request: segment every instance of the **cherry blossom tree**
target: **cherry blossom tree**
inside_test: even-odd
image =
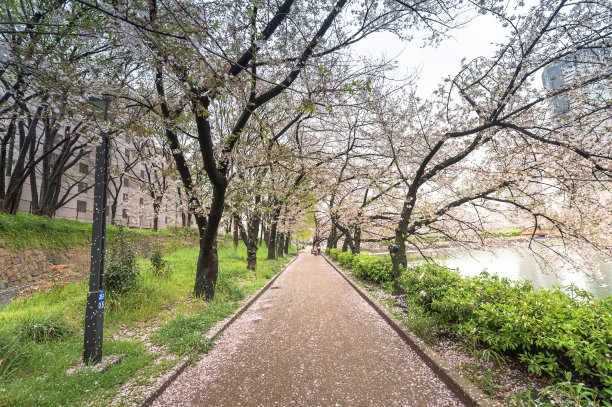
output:
[[[496,8],[484,9],[499,17],[512,30],[507,43],[501,44],[493,59],[480,58],[466,63],[457,75],[448,79],[430,100],[421,100],[409,93],[400,98],[380,98],[373,100],[371,107],[378,114],[377,124],[369,129],[386,143],[379,147],[392,161],[391,172],[375,185],[381,190],[387,190],[383,199],[385,212],[373,217],[379,223],[369,223],[369,227],[389,234],[380,238],[393,240],[389,249],[396,278],[407,266],[406,245],[420,250],[431,245],[432,240],[445,239],[464,244],[487,244],[482,234],[502,218],[527,225],[530,218],[532,230],[542,227],[555,229],[561,240],[531,241],[529,247],[543,260],[548,254],[563,258],[568,263],[578,266],[577,255],[587,260],[593,255],[585,247],[595,248],[603,255],[610,256],[610,218],[609,191],[612,165],[612,143],[604,139],[610,128],[610,90],[611,9],[605,2],[579,3],[557,1],[538,4],[522,15],[514,15]],[[540,88],[536,80],[544,68],[560,63],[571,77],[564,85],[551,89]],[[565,98],[573,108],[560,113],[556,108],[559,98]],[[527,215],[517,219],[516,213]]]
[[[374,0],[355,5],[347,0],[339,0],[332,6],[324,2],[299,2],[287,0],[277,5],[242,2],[211,2],[206,4],[177,2],[159,3],[153,0],[146,4],[130,3],[78,2],[111,17],[126,34],[123,41],[149,61],[150,70],[149,83],[154,85],[156,99],[151,108],[159,112],[181,181],[200,231],[200,254],[194,292],[196,296],[213,297],[218,270],[216,242],[219,224],[222,219],[231,168],[231,155],[256,111],[284,93],[299,88],[299,79],[319,70],[319,64],[372,32],[385,29],[400,32],[404,27],[397,23],[403,15],[420,22],[418,13],[396,5],[381,7]],[[212,191],[209,209],[197,194],[196,173],[200,170],[191,168],[182,151],[187,147],[178,140],[185,127],[189,126],[201,157],[205,177]],[[187,115],[191,117],[191,125],[177,125]],[[224,126],[215,128],[219,116],[225,117]]]

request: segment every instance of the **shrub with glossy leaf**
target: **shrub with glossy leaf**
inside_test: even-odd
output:
[[[331,249],[329,249],[329,254],[332,260],[337,261],[338,261],[338,255],[342,253],[343,253],[341,249],[335,248]]]
[[[353,255],[352,266],[355,276],[361,279],[375,282],[381,284],[393,280],[392,264],[389,256],[379,256],[368,254],[359,254],[354,256]]]
[[[600,398],[609,401],[612,397],[612,298],[594,299],[591,294],[573,287],[535,290],[528,281],[514,281],[485,273],[475,277],[463,277],[456,271],[434,265],[420,265],[409,269],[400,277],[400,285],[415,302],[429,312],[436,314],[466,341],[473,344],[484,344],[496,351],[518,355],[521,361],[525,362],[529,371],[538,375],[545,374],[558,379],[563,379],[567,371],[573,372],[575,379],[597,389]]]
[[[353,256],[350,252],[340,252],[337,257],[337,261],[344,267],[351,270],[352,266]]]

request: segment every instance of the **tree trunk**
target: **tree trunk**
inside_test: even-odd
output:
[[[232,216],[234,228],[233,229],[233,241],[234,249],[236,250],[238,246],[239,242],[239,224],[240,220],[239,216],[235,213],[233,213]]]
[[[158,230],[159,214],[160,208],[160,204],[156,203],[153,203],[154,214],[153,223],[153,231],[157,232]]]
[[[266,245],[266,247],[268,247],[269,249],[270,243],[270,228],[268,227],[264,227],[263,230],[263,238]]]
[[[255,212],[248,221],[248,229],[246,233],[242,224],[238,224],[241,237],[247,248],[247,269],[255,272],[257,264],[258,236],[259,238],[259,227],[261,220],[260,216]],[[258,195],[256,198],[256,205],[261,201]]]
[[[56,210],[57,199],[61,188],[61,178],[54,176],[52,180],[48,180],[48,184],[46,190],[45,196],[40,198],[42,198],[41,207],[39,208],[40,214],[44,216],[53,217]]]
[[[258,251],[257,242],[257,238],[253,239],[249,238],[249,244],[247,248],[247,269],[255,272],[256,271],[257,261],[257,249]]]
[[[277,246],[276,251],[277,257],[283,257],[283,251],[285,235],[284,233],[279,233],[279,234],[277,238],[276,246]]]
[[[335,248],[333,249],[337,248],[338,244],[339,237],[337,234],[334,240],[333,240],[331,245],[330,248]]]
[[[353,254],[357,253],[355,245],[352,236],[351,237],[350,227],[345,227],[343,226],[339,223],[337,223],[337,228],[342,232],[344,236],[344,240],[342,250],[344,252],[346,252],[349,248]],[[359,235],[360,237],[360,232]]]
[[[24,176],[24,171],[16,166],[13,172],[8,185],[7,192],[4,197],[1,210],[4,214],[5,213],[13,215],[17,213],[18,208],[22,193],[23,187],[23,183],[19,183],[15,181]]]
[[[270,221],[269,239],[268,246],[268,254],[267,258],[271,260],[276,259],[276,254],[278,237],[277,235],[278,221],[282,207],[278,206],[271,214]]]
[[[353,241],[353,254],[359,254],[360,252],[361,238],[361,228],[358,224],[357,226],[356,224],[355,229]]]
[[[255,248],[248,248],[247,253],[247,269],[255,272],[256,271],[257,261],[257,247],[253,247]]]
[[[114,199],[111,204],[111,224],[115,224],[116,213],[117,209],[117,201],[118,200]],[[156,230],[158,229],[153,229]]]
[[[260,229],[259,234],[259,246],[261,246],[264,238],[264,234],[265,228],[263,224],[263,222],[260,218],[261,227],[258,229]]]
[[[406,252],[405,247],[405,240],[402,233],[396,232],[396,237],[393,243],[389,244],[389,251],[392,262],[393,270],[394,284],[394,288],[393,295],[399,295],[404,293],[404,290],[400,287],[399,282],[399,278],[406,268],[407,264]]]
[[[40,118],[46,106],[41,103],[37,109],[34,119],[28,124],[28,128],[26,133],[26,125],[23,120],[19,120],[18,126],[20,138],[19,145],[19,154],[11,177],[7,188],[7,192],[4,197],[0,211],[9,214],[16,214],[21,200],[24,182],[29,175],[29,171],[36,170],[31,167],[31,163],[26,164],[27,157],[30,150],[30,145],[36,142],[37,127]]]
[[[199,298],[204,296],[206,300],[212,300],[214,296],[215,286],[217,281],[218,271],[217,234],[223,214],[227,182],[225,182],[213,186],[213,193],[210,212],[207,219],[202,220],[200,216],[196,217],[200,234],[200,250],[196,273],[196,279],[194,289],[194,296]]]
[[[4,197],[2,204],[1,212],[13,215],[17,213],[23,189],[23,183],[18,183],[16,180],[22,177],[24,173],[24,171],[16,166],[12,174],[7,190],[7,192]]]
[[[31,213],[35,213],[35,214],[39,212],[39,199],[37,185],[38,185],[36,175],[36,171],[31,171],[29,176],[30,180],[31,200]],[[31,164],[36,160],[35,153],[35,143],[30,143],[30,153],[29,160]],[[44,160],[43,162],[43,168],[44,166]]]
[[[194,295],[197,299],[203,297],[207,300],[212,300],[214,296],[214,292],[218,275],[218,263],[217,242],[216,235],[213,239],[207,238],[207,234],[205,230],[204,232],[200,234],[200,250],[198,258],[196,273],[196,279],[194,289]]]
[[[336,248],[338,239],[337,233],[337,229],[335,225],[332,225],[332,226],[329,237],[328,237],[326,246],[331,249],[332,248]]]
[[[411,198],[407,201],[405,201],[402,209],[401,218],[397,228],[395,230],[395,239],[389,246],[389,251],[393,266],[394,288],[393,294],[396,295],[404,294],[404,290],[399,286],[399,279],[401,275],[405,270],[407,266],[406,249],[405,245],[408,226],[413,206],[414,208],[414,198]]]
[[[273,222],[271,226],[270,227],[267,246],[268,248],[268,252],[267,259],[272,260],[276,259],[276,243],[277,235],[276,231],[277,227],[276,222]]]
[[[7,174],[6,170],[12,167],[13,156],[14,152],[15,124],[15,117],[12,117],[5,135],[0,144],[0,208],[2,204],[6,190],[5,178]],[[8,146],[8,152],[7,149],[7,144]]]
[[[290,232],[287,232],[285,237],[284,248],[284,254],[287,255],[289,254],[289,248],[290,244],[291,234]]]
[[[22,186],[18,186],[16,190],[10,192],[10,193],[6,194],[2,203],[2,207],[1,212],[13,215],[17,213],[20,200],[21,200]]]
[[[26,125],[23,120],[19,120],[18,126],[19,132],[19,154],[7,188],[7,192],[4,196],[0,211],[9,214],[16,214],[21,200],[24,182],[29,177],[29,171],[35,170],[30,165],[31,163],[26,164],[28,154],[30,151],[30,145],[35,143],[38,123],[45,106],[40,105],[37,109],[34,119],[30,122],[26,133]]]

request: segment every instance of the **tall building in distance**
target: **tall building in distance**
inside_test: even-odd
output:
[[[584,97],[580,100],[570,100],[572,97],[560,96],[551,99],[551,108],[554,114],[561,114],[566,113],[575,108],[580,108],[588,102],[596,102],[612,99],[612,85],[609,80],[590,81],[592,78],[600,73],[605,73],[609,68],[611,53],[609,49],[605,48],[590,48],[580,50],[571,55],[545,67],[542,74],[542,81],[543,85],[547,90],[552,91],[557,90],[565,86],[570,87],[575,84],[578,85],[582,81],[589,79],[590,84],[586,85],[587,92],[582,94]]]
[[[548,90],[557,90],[566,84],[566,77],[565,73],[569,73],[574,71],[574,65],[570,62],[558,62],[545,68],[544,69],[542,75],[542,82],[544,87]],[[570,107],[570,100],[566,97],[553,97],[549,102],[551,111],[554,116],[560,115],[569,111]]]
[[[612,104],[612,83],[611,79],[596,80],[597,76],[605,77],[609,72],[612,54],[609,48],[602,47],[580,50],[569,56],[545,67],[542,74],[542,84],[548,91],[555,91],[565,88],[569,90],[562,95],[554,96],[549,99],[549,109],[551,117],[562,117],[569,114],[573,114],[578,116],[587,123],[590,119],[590,113]],[[603,127],[599,125],[593,125],[593,132],[599,141],[612,142],[612,135]],[[576,91],[571,88],[575,86],[580,91]]]

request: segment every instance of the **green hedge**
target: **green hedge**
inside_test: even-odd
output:
[[[353,265],[354,275],[358,278],[371,281],[382,284],[393,280],[393,270],[390,257],[386,256],[381,256],[366,254],[360,254],[353,257]]]
[[[353,255],[348,252],[344,252],[340,249],[330,249],[328,252],[333,261],[337,261],[345,268],[353,270],[355,276],[361,279],[375,282],[381,284],[392,281],[393,279],[392,264],[389,256],[380,256],[368,254],[361,254]]]
[[[332,249],[326,249],[326,250],[332,259],[332,260],[337,261],[338,261],[338,255],[343,252],[342,251],[341,249],[334,248]]]
[[[340,253],[337,257],[338,262],[344,267],[348,269],[352,269],[353,260],[353,256],[351,253],[347,252],[342,252],[344,253]]]
[[[498,352],[518,355],[521,361],[526,363],[529,371],[536,374],[546,374],[554,378],[563,379],[566,371],[572,372],[576,377],[599,389],[599,396],[604,400],[612,400],[612,296],[605,299],[595,299],[589,294],[572,286],[547,290],[535,290],[528,281],[515,281],[484,273],[475,277],[463,277],[458,272],[434,265],[419,265],[408,269],[400,278],[400,285],[414,302],[430,313],[435,313],[467,342],[484,344]]]

